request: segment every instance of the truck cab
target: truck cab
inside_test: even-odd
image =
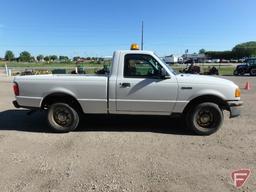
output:
[[[162,64],[162,62],[153,52],[147,51],[129,51],[116,51],[114,54],[114,58],[109,79],[109,98],[111,98],[109,105],[111,113],[134,114],[166,115],[170,115],[172,112],[176,102],[175,102],[178,95],[178,87],[177,80],[173,71],[166,65]]]

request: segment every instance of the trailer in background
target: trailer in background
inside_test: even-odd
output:
[[[164,63],[170,64],[183,63],[183,59],[184,58],[173,55],[169,55],[171,56],[166,56],[162,59],[166,62]]]

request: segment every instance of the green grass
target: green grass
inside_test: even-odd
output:
[[[233,72],[235,68],[235,66],[223,66],[219,65],[221,66],[214,66],[219,70],[219,74],[222,75],[233,75]],[[204,65],[200,65],[201,71],[201,73],[207,72],[208,70],[208,66]],[[171,67],[174,69],[174,70],[179,72],[181,70],[185,68],[183,66],[183,68],[177,65],[175,65]],[[211,65],[210,67],[212,67]]]
[[[221,67],[219,71],[221,75],[233,75],[233,73],[235,69],[236,68],[232,66],[230,67]]]
[[[87,74],[94,74],[100,69],[104,67],[104,65],[108,64],[110,63],[104,62],[99,63],[95,62],[83,63],[76,64],[75,62],[65,63],[61,63],[53,62],[49,63],[23,62],[0,62],[0,67],[5,67],[5,65],[6,63],[9,68],[12,68],[12,71],[13,75],[19,74],[27,69],[33,70],[35,73],[39,72],[39,75],[43,70],[44,72],[49,71],[46,73],[51,73],[53,69],[66,69],[66,73],[71,73],[71,71],[75,70],[75,67],[81,67],[85,68]]]

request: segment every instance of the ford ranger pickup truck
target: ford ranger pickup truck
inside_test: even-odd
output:
[[[217,131],[223,125],[223,110],[230,111],[230,118],[236,117],[240,115],[240,107],[242,103],[240,100],[240,90],[238,86],[231,81],[220,78],[201,75],[183,74],[176,73],[172,68],[164,63],[157,55],[150,51],[139,50],[134,44],[131,50],[114,51],[111,68],[104,74],[93,75],[81,74],[69,74],[18,76],[14,77],[14,83],[13,87],[16,99],[13,103],[16,108],[39,109],[47,110],[47,118],[50,126],[57,132],[68,132],[77,128],[82,114],[116,114],[139,115],[164,115],[166,116],[181,115],[185,118],[187,126],[192,129],[195,133],[202,135],[209,135]]]

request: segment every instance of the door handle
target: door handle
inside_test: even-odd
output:
[[[123,88],[127,88],[131,87],[131,84],[129,83],[120,83],[122,89]]]

